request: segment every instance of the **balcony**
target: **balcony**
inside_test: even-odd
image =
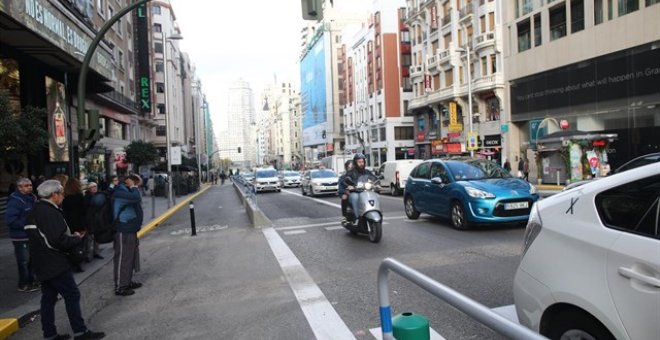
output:
[[[422,74],[422,67],[420,66],[416,66],[412,65],[414,66],[410,66],[410,76],[413,77],[421,76]]]
[[[447,25],[451,23],[451,16],[450,14],[446,14],[441,20],[441,27],[447,26]]]
[[[475,37],[474,42],[474,47],[475,51],[492,46],[494,46],[495,42],[495,36],[493,32],[488,33],[484,34]]]
[[[459,21],[468,20],[472,15],[474,11],[474,7],[473,7],[472,3],[470,3],[459,10]]]
[[[428,69],[432,69],[437,67],[438,63],[437,61],[438,61],[437,55],[434,54],[434,55],[429,56],[427,59],[427,65]]]
[[[497,87],[504,87],[504,79],[503,74],[500,72],[493,74],[475,79],[473,89],[474,92],[482,91],[490,89],[493,89]]]
[[[117,107],[126,113],[132,114],[136,114],[139,112],[137,103],[133,100],[127,97],[121,93],[115,90],[113,90],[110,92],[96,94],[100,99],[105,101],[109,104],[113,105]]]

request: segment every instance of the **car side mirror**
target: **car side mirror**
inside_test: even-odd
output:
[[[431,179],[431,183],[434,184],[438,185],[442,185],[443,183],[442,179],[439,177],[435,177]]]

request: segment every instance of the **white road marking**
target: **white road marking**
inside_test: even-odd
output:
[[[290,231],[286,231],[285,230],[284,235],[291,235],[302,234],[306,233],[306,230],[294,230]]]
[[[284,227],[276,227],[273,229],[280,231],[285,230],[300,229],[316,227],[325,226],[336,225],[340,222],[331,222],[312,224],[303,225]]]
[[[395,200],[399,202],[403,203],[403,198],[398,196],[397,197],[387,196],[389,195],[384,195],[380,194],[379,197],[386,198],[391,200]]]
[[[328,231],[330,231],[344,229],[344,227],[342,226],[334,226],[330,227],[325,227],[324,229]]]
[[[334,207],[341,209],[341,205],[336,203],[333,203],[319,199],[311,197],[306,197],[307,198],[316,202]],[[293,192],[287,190],[283,190],[282,192],[290,195],[293,195],[301,197],[305,197],[302,194]]]
[[[290,249],[279,235],[277,231],[271,227],[263,228],[263,233],[267,240],[303,312],[314,334],[316,339],[356,339],[353,334],[337,313],[331,304]]]
[[[509,320],[519,324],[520,323],[515,309],[515,305],[506,305],[508,306],[503,306],[495,308],[491,310]]]
[[[382,340],[382,331],[380,327],[376,328],[370,329],[370,333],[374,336],[373,337],[379,340]],[[430,328],[430,339],[433,340],[444,340],[446,339],[439,334],[432,328]]]

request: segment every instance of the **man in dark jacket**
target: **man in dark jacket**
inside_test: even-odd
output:
[[[55,305],[57,301],[58,294],[62,296],[65,302],[68,318],[76,340],[89,339],[100,339],[106,335],[102,332],[93,332],[87,328],[83,319],[80,304],[80,292],[74,278],[66,253],[82,242],[82,235],[78,233],[71,234],[59,206],[64,198],[63,187],[57,180],[47,180],[38,187],[38,194],[42,199],[35,204],[33,210],[29,216],[25,228],[29,238],[30,246],[30,252],[36,276],[41,282],[42,295],[41,300],[41,318],[43,335],[44,339],[68,339],[69,335],[58,335],[55,323]]]
[[[345,173],[340,176],[338,182],[338,194],[341,198],[341,209],[342,215],[346,220],[347,210],[348,198],[349,194],[346,190],[346,185],[344,182],[346,176],[351,169],[352,171],[353,165],[352,160],[347,160],[344,165],[345,167]]]
[[[15,254],[18,270],[18,290],[22,292],[31,292],[39,289],[39,285],[36,280],[33,273],[30,262],[28,237],[24,229],[27,217],[33,208],[36,199],[33,193],[33,189],[31,181],[26,178],[19,178],[16,183],[17,190],[10,195],[7,201],[7,205],[5,215],[5,222],[9,229],[9,235],[14,246]]]
[[[360,177],[364,176],[368,176],[371,180],[377,180],[376,176],[370,171],[366,167],[366,156],[360,153],[356,153],[353,158],[353,168],[347,172],[345,179],[343,181],[346,187],[346,192],[350,192],[349,199],[350,203],[353,210],[354,216],[356,220],[358,218],[357,213],[358,212],[357,207],[358,195],[353,192],[355,188],[354,186],[358,184]]]
[[[121,296],[126,296],[134,294],[134,289],[140,288],[142,284],[132,280],[133,273],[139,271],[139,242],[137,237],[137,233],[141,228],[143,220],[143,214],[141,204],[141,198],[138,186],[141,180],[137,175],[129,175],[113,192],[113,220],[115,221],[116,231],[114,243],[114,274],[115,294]]]

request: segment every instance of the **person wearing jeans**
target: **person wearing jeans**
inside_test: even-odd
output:
[[[32,192],[33,191],[32,182],[26,178],[19,178],[16,183],[17,190],[10,195],[7,202],[7,206],[5,214],[5,222],[9,229],[9,233],[13,243],[15,256],[18,269],[18,290],[22,292],[31,292],[39,289],[39,285],[34,276],[30,263],[28,237],[24,229],[28,215],[33,208],[36,199]]]

